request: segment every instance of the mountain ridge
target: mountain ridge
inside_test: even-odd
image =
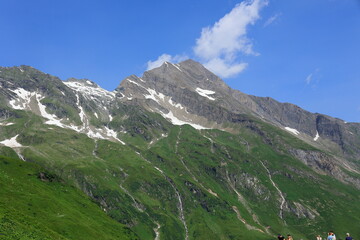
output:
[[[42,166],[58,175],[69,184],[75,186],[94,200],[103,211],[116,220],[126,225],[142,239],[196,239],[200,238],[233,239],[256,237],[260,239],[267,239],[282,231],[291,232],[298,238],[310,237],[330,227],[335,230],[346,229],[357,234],[356,225],[344,223],[350,219],[356,224],[360,211],[356,203],[360,200],[359,124],[349,123],[323,115],[310,113],[292,104],[280,103],[272,99],[255,97],[230,88],[222,80],[198,63],[189,60],[178,64],[164,63],[161,67],[145,72],[142,78],[132,75],[124,79],[114,91],[107,91],[87,79],[71,79],[64,81],[30,68],[0,68],[0,155],[10,155]]]

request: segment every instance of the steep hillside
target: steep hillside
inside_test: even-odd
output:
[[[23,162],[22,160],[0,156],[0,238],[3,239],[138,239],[134,233],[123,225],[110,218],[93,202],[85,195],[76,189],[66,184],[57,176],[32,163]],[[11,150],[2,148],[1,152],[11,155]]]
[[[70,79],[65,82],[29,67],[1,68],[0,77],[0,140],[2,155],[34,163],[61,178],[65,183],[76,187],[98,204],[100,212],[105,212],[114,219],[130,228],[141,239],[270,239],[278,233],[290,233],[296,238],[311,238],[316,234],[324,234],[330,229],[339,232],[351,232],[355,235],[360,235],[357,225],[360,219],[360,180],[358,151],[360,131],[357,123],[345,123],[327,116],[307,112],[293,105],[280,103],[270,99],[253,97],[231,89],[219,78],[194,61],[189,60],[178,64],[165,63],[162,67],[144,73],[142,77],[131,76],[125,79],[115,91],[108,92],[89,80]]]

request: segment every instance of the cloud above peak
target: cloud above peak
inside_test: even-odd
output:
[[[151,61],[151,60],[147,62],[147,71],[161,66],[164,62],[169,62],[176,63],[187,59],[189,58],[185,55],[178,55],[172,56],[168,54],[163,54],[156,59],[157,60]]]
[[[242,56],[258,56],[260,54],[253,50],[253,46],[252,42],[247,35],[249,25],[254,25],[260,17],[260,10],[268,4],[268,0],[245,0],[240,3],[236,4],[233,9],[213,25],[203,28],[200,36],[196,41],[193,51],[194,57],[198,59],[204,66],[214,73],[223,78],[228,78],[233,77],[245,70],[248,64],[238,60]],[[147,70],[149,70],[161,66],[165,61],[175,63],[189,58],[185,55],[178,55],[172,56],[168,54],[163,54],[156,59],[156,60],[147,62]]]
[[[200,37],[196,40],[196,44],[193,49],[196,56],[199,57],[207,68],[222,77],[233,77],[245,69],[247,65],[246,63],[238,62],[237,57],[242,54],[247,55],[252,55],[257,56],[259,54],[253,50],[253,46],[251,41],[247,36],[247,29],[249,25],[253,25],[260,17],[259,13],[261,9],[268,4],[268,0],[247,0],[238,4],[227,14],[212,26],[203,28]]]
[[[232,62],[230,64],[226,62],[226,60],[219,58],[213,58],[205,63],[204,66],[216,74],[224,78],[226,78],[234,76],[243,71],[248,65],[248,64],[243,62],[241,63]]]

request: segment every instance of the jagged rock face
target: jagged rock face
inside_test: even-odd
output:
[[[147,72],[140,78],[133,75],[123,80],[117,90],[125,100],[130,101],[135,98],[143,100],[144,106],[172,120],[173,123],[188,123],[198,127],[209,128],[230,120],[232,115],[240,112],[245,113],[246,109],[240,105],[231,95],[232,90],[219,78],[201,65],[191,60],[189,60],[179,64],[165,63],[160,67]]]
[[[164,63],[161,67],[145,72],[141,78],[133,75],[123,80],[117,90],[126,101],[141,100],[140,102],[149,109],[159,113],[176,124],[182,124],[187,123],[200,128],[216,128],[223,129],[223,124],[227,122],[238,123],[241,118],[241,114],[249,114],[289,131],[309,143],[318,147],[321,140],[329,140],[337,145],[345,155],[351,155],[355,158],[360,158],[360,150],[356,147],[360,143],[355,136],[359,136],[355,130],[360,128],[360,124],[354,123],[350,125],[338,119],[304,110],[297,106],[289,103],[281,103],[271,98],[266,98],[247,95],[239,91],[231,89],[219,78],[210,72],[200,64],[191,60],[187,60],[178,64]],[[324,147],[327,149],[332,147]]]
[[[325,137],[336,143],[342,147],[343,147],[344,144],[342,134],[343,130],[341,125],[336,121],[321,115],[318,115],[316,121],[316,126],[319,133],[320,134]]]
[[[271,98],[264,98],[252,96],[250,97],[257,103],[258,109],[255,109],[256,112],[266,119],[272,122],[281,126],[291,127],[300,131],[301,132],[311,136],[316,136],[316,127],[315,123],[316,115],[306,111],[295,105],[287,103],[282,103],[278,102]]]

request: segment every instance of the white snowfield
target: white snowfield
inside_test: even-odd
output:
[[[42,117],[46,119],[45,124],[57,126],[61,128],[71,129],[77,132],[86,134],[89,138],[102,139],[114,140],[119,142],[125,144],[124,142],[117,138],[116,132],[106,127],[101,128],[97,128],[91,127],[87,116],[83,108],[80,104],[79,97],[77,93],[77,105],[79,109],[79,116],[82,122],[82,126],[76,126],[63,121],[65,119],[59,119],[56,115],[48,113],[46,110],[46,106],[41,103],[41,100],[46,98],[37,92],[30,92],[20,88],[13,90],[10,90],[17,95],[18,98],[8,101],[12,108],[22,110],[33,110],[39,113]],[[93,87],[87,86],[86,88],[84,84],[78,84],[75,82],[71,82],[69,85],[76,91],[87,94],[91,94],[99,96],[111,97],[111,98],[115,96],[115,94],[102,89],[98,87]],[[13,138],[9,139],[2,142],[1,143],[8,146],[17,147],[21,147],[21,144],[17,143],[16,139],[17,135]],[[0,123],[1,126],[8,126],[14,123]],[[34,104],[30,105],[31,101],[37,105],[34,109]],[[111,114],[108,118],[112,119]],[[84,91],[87,87],[89,90]]]
[[[148,91],[149,95],[145,95],[143,96],[147,99],[152,99],[157,102],[160,103],[159,100],[160,100],[164,101],[165,97],[165,95],[161,93],[158,93],[154,90],[149,88],[145,89]]]
[[[285,127],[285,131],[286,130],[294,134],[294,135],[298,135],[301,133],[297,130],[289,127]]]
[[[19,143],[18,143],[16,139],[19,136],[17,135],[11,138],[12,139],[7,139],[0,142],[0,144],[2,144],[6,146],[11,148],[18,147],[24,147]]]
[[[170,111],[166,114],[162,112],[161,111],[161,115],[165,118],[170,120],[172,124],[177,125],[183,125],[188,124],[195,128],[196,129],[200,130],[203,129],[210,129],[205,127],[204,127],[200,125],[189,122],[183,121],[174,116],[174,114]]]
[[[41,116],[49,120],[45,122],[45,123],[49,125],[55,125],[59,127],[65,128],[65,125],[61,123],[61,122],[56,116],[56,115],[51,114],[47,113],[46,108],[46,106],[41,103],[41,101],[44,97],[40,94],[36,93],[36,98],[38,105],[38,106]]]
[[[168,98],[167,103],[168,103],[173,106],[180,109],[184,109],[186,108],[179,103],[175,103],[172,99],[171,97],[166,96],[162,93],[159,93],[154,90],[155,89],[147,88],[136,82],[130,79],[127,79],[127,81],[140,87],[147,91],[150,94],[146,94],[143,96],[147,99],[151,99],[155,101],[160,104],[165,102],[165,98]],[[165,114],[164,112],[160,111],[159,111],[162,116],[167,119],[170,120],[171,123],[175,125],[184,125],[186,124],[190,125],[196,129],[210,129],[203,126],[182,120],[176,117],[170,109],[169,112]],[[215,99],[208,96],[205,94],[214,94],[215,92],[198,88],[201,93],[206,95],[209,99],[214,100],[216,100]],[[176,67],[176,65],[172,64],[170,65],[172,65]],[[168,63],[165,62],[168,67]]]
[[[215,92],[210,90],[200,89],[202,88],[197,88],[195,89],[198,94],[209,99],[213,101],[215,100],[215,98],[208,96],[214,94],[215,94]]]
[[[131,83],[136,85],[147,91],[150,94],[144,94],[145,99],[151,99],[155,101],[160,104],[160,101],[164,101],[165,99],[165,95],[161,93],[156,92],[154,89],[148,88],[147,88],[136,82],[128,78],[126,80]],[[128,100],[132,100],[132,96],[130,99],[128,96]],[[144,81],[140,78],[137,78],[141,81]]]
[[[0,126],[9,126],[15,124],[11,122],[5,123],[7,122],[0,122]]]
[[[115,96],[115,92],[111,92],[104,89],[95,85],[91,82],[90,81],[86,81],[87,85],[85,83],[77,82],[63,82],[65,85],[74,90],[78,92],[80,92],[86,97],[91,97],[91,96],[108,98],[113,99]]]
[[[9,103],[10,104],[12,108],[19,110],[23,110],[27,109],[30,103],[31,99],[31,97],[35,95],[35,93],[30,92],[22,88],[18,88],[14,90],[10,90],[13,92],[17,95],[17,98],[15,99],[10,100]]]
[[[320,136],[319,135],[318,130],[315,137],[313,140],[316,141],[318,140]]]
[[[180,109],[184,109],[184,105],[183,107],[180,103],[177,103],[173,102],[171,96],[168,101],[171,105],[175,107]]]

